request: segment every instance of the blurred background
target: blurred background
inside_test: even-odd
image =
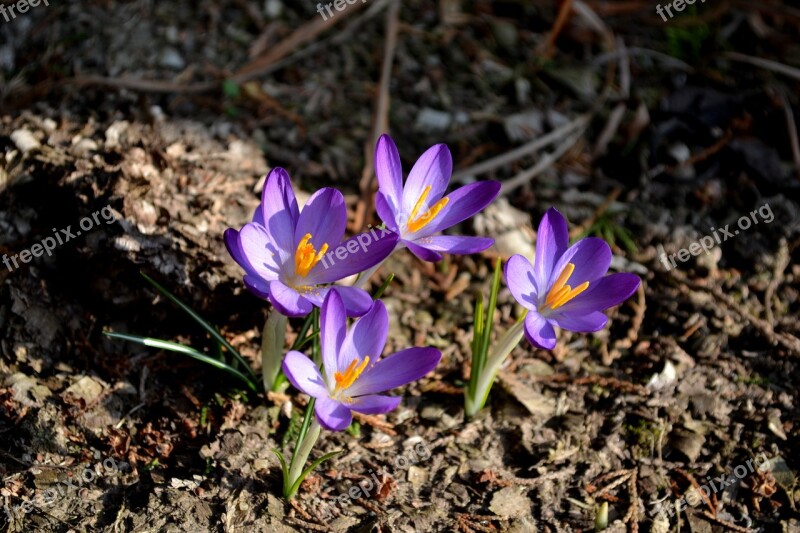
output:
[[[796,119],[800,81],[800,9],[793,2],[725,0],[609,1],[373,0],[316,4],[313,0],[89,1],[0,0],[0,248],[9,261],[0,266],[0,505],[16,506],[80,468],[112,456],[130,468],[18,519],[5,512],[6,528],[22,531],[110,530],[281,531],[559,531],[592,529],[605,501],[610,527],[622,531],[720,531],[729,530],[798,531],[798,336],[800,144]],[[401,412],[330,440],[350,453],[310,479],[295,506],[278,499],[279,475],[270,452],[292,422],[291,397],[250,398],[211,369],[178,356],[103,339],[107,328],[207,345],[203,330],[151,290],[138,273],[147,272],[212,322],[255,366],[267,305],[242,289],[241,272],[225,252],[221,232],[250,220],[268,169],[286,167],[302,199],[321,186],[337,186],[346,196],[351,234],[376,223],[372,155],[376,139],[388,131],[398,145],[406,172],[425,148],[443,141],[454,154],[454,184],[494,178],[504,184],[500,199],[459,231],[495,237],[498,245],[479,257],[449,257],[434,267],[402,254],[380,270],[373,285],[396,273],[386,299],[393,322],[389,348],[429,343],[444,349],[443,367],[410,394]],[[568,217],[573,238],[594,234],[607,240],[615,253],[612,269],[637,273],[645,283],[631,302],[612,312],[611,327],[594,335],[564,334],[552,355],[521,345],[502,374],[488,415],[465,426],[460,406],[475,294],[487,291],[493,259],[519,253],[531,256],[540,215],[553,205]],[[727,472],[760,452],[771,458],[772,472],[753,473],[668,522],[650,517],[656,503],[679,501],[687,488]],[[342,479],[382,467],[388,474],[378,498],[334,513],[337,520],[321,522],[315,513],[342,489]],[[412,475],[386,466],[409,438],[422,435],[434,455]],[[84,231],[40,257],[9,260],[69,227]],[[727,225],[740,233],[699,254],[680,252]],[[502,331],[517,315],[505,291],[496,321]],[[90,217],[106,209],[117,222]]]

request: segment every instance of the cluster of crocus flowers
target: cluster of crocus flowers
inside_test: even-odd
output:
[[[252,293],[271,302],[275,310],[266,324],[262,352],[265,388],[272,386],[279,368],[294,387],[311,397],[289,467],[279,453],[284,472],[284,495],[291,498],[308,472],[328,455],[314,462],[308,470],[302,469],[321,430],[342,431],[352,423],[353,413],[386,414],[398,406],[401,398],[384,393],[424,377],[438,365],[442,353],[431,347],[409,348],[383,358],[389,324],[386,307],[359,287],[393,251],[406,248],[423,261],[439,261],[443,253],[472,255],[493,246],[493,238],[445,235],[441,233],[480,212],[499,195],[500,184],[491,180],[469,184],[446,194],[452,171],[452,158],[445,144],[432,146],[415,162],[405,182],[397,148],[389,136],[383,135],[376,146],[375,169],[379,187],[375,200],[376,209],[385,226],[378,235],[374,230],[343,241],[347,217],[343,195],[332,187],[315,192],[300,211],[287,172],[277,167],[267,176],[260,205],[251,221],[239,230],[227,229],[224,238],[228,251],[245,272],[244,283]],[[510,258],[506,267],[506,280],[513,297],[527,309],[527,316],[500,338],[490,358],[487,354],[500,277],[498,262],[486,321],[473,341],[476,364],[466,394],[466,414],[470,416],[482,408],[500,365],[525,334],[534,346],[551,350],[556,344],[555,326],[572,331],[595,331],[605,326],[607,320],[602,311],[627,299],[638,287],[639,279],[629,273],[604,277],[611,262],[611,248],[600,239],[583,239],[569,248],[566,220],[554,209],[550,209],[540,225],[534,265],[518,254]],[[283,342],[287,317],[307,316],[306,324],[293,349],[283,355]],[[356,286],[332,285],[355,274],[361,274]],[[308,341],[313,341],[314,359],[298,350]],[[482,317],[482,303],[476,307],[476,317]],[[348,329],[348,317],[360,317]],[[313,321],[314,333],[304,336]]]

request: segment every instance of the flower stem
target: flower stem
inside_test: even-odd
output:
[[[319,423],[313,415],[314,407],[314,399],[312,398],[308,404],[304,420],[291,461],[288,474],[284,480],[284,496],[288,499],[292,499],[299,487],[295,487],[297,481],[303,472],[306,463],[311,451],[319,437],[321,430]]]
[[[474,392],[467,389],[465,400],[465,411],[467,417],[472,417],[484,407],[497,373],[505,360],[514,348],[518,345],[524,334],[524,320],[521,319],[513,326],[498,340],[486,362],[476,382]]]

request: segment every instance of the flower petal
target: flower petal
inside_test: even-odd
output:
[[[441,351],[431,347],[416,347],[401,351],[380,360],[374,364],[370,365],[348,390],[348,394],[354,397],[387,391],[419,379],[434,369],[441,359]]]
[[[309,199],[300,214],[294,236],[294,240],[292,248],[293,255],[297,246],[306,234],[311,234],[312,238],[309,242],[314,246],[315,250],[320,251],[323,245],[327,244],[329,248],[333,248],[340,243],[344,234],[347,220],[346,208],[342,193],[335,189],[328,187],[316,191]]]
[[[341,403],[327,396],[318,398],[315,404],[315,412],[317,419],[322,427],[331,431],[342,431],[348,428],[352,421],[352,414],[350,409]]]
[[[358,412],[366,414],[383,414],[392,411],[398,406],[401,401],[401,397],[396,397],[381,395],[368,395],[355,398],[353,398],[351,403],[347,404],[351,409]]]
[[[506,284],[515,300],[524,307],[530,310],[535,309],[538,301],[536,285],[534,279],[534,270],[528,259],[518,254],[511,257],[505,265],[505,274]]]
[[[550,322],[534,311],[530,311],[525,318],[524,331],[527,338],[535,347],[547,350],[552,350],[556,344],[556,335],[553,327]]]
[[[385,305],[380,301],[376,301],[365,315],[354,323],[348,331],[339,354],[337,368],[341,370],[346,368],[355,358],[362,359],[366,356],[370,357],[371,361],[377,361],[382,353],[386,342],[389,326],[388,314]]]
[[[269,283],[269,299],[273,306],[281,313],[290,317],[296,317],[305,316],[310,313],[313,307],[312,303],[295,290],[276,280]]]
[[[375,159],[375,172],[379,187],[379,192],[386,202],[393,215],[396,215],[401,207],[403,195],[403,178],[401,161],[397,147],[389,135],[385,134],[380,137],[376,146]],[[381,216],[384,221],[388,221]]]
[[[590,284],[605,275],[611,263],[612,255],[609,245],[602,239],[591,237],[581,240],[570,246],[557,262],[551,273],[547,286],[547,291],[556,280],[568,263],[574,264],[575,268],[566,284],[574,288],[588,280]],[[540,290],[540,296],[545,292]]]
[[[442,260],[442,255],[439,253],[428,249],[423,245],[418,244],[413,241],[404,240],[402,241],[415,256],[424,261],[435,262]]]
[[[262,191],[262,199],[260,209],[262,213],[260,217],[275,244],[278,249],[294,253],[294,237],[295,229],[299,216],[298,206],[288,173],[282,168],[276,167],[268,175]],[[259,218],[254,216],[254,221]]]
[[[304,294],[304,297],[317,307],[321,307],[329,291],[333,289],[338,292],[343,302],[348,317],[358,317],[363,315],[369,310],[372,305],[373,301],[369,294],[362,289],[356,287],[335,285],[326,287],[315,286],[313,290]]]
[[[425,248],[430,251],[441,252],[452,254],[472,254],[481,252],[489,248],[494,245],[494,239],[490,238],[466,236],[456,236],[438,235],[440,236],[426,237],[412,241],[416,244]]]
[[[558,315],[565,314],[576,314],[581,315],[596,311],[601,311],[620,304],[629,298],[639,288],[640,280],[636,275],[629,273],[617,273],[602,278],[592,283],[586,291],[561,307],[557,309]]]
[[[599,311],[595,311],[584,315],[568,314],[564,313],[557,316],[553,316],[549,317],[551,321],[555,322],[559,327],[565,330],[575,332],[595,332],[604,328],[607,323],[608,319],[606,315]]]
[[[378,216],[383,222],[387,228],[395,232],[398,232],[397,213],[388,200],[380,191],[376,193],[375,200],[375,205]]]
[[[345,338],[347,321],[344,304],[340,295],[334,290],[329,290],[322,305],[320,315],[320,340],[323,366],[325,371],[327,383],[334,383],[333,377],[335,372],[344,370],[346,367],[339,366],[337,362]]]
[[[269,299],[269,282],[266,281],[256,276],[246,274],[243,279],[245,285],[248,290],[257,296],[263,299]]]
[[[467,185],[459,188],[447,195],[449,202],[443,209],[430,223],[414,235],[420,236],[431,235],[447,229],[473,216],[484,209],[488,205],[498,196],[501,186],[499,182],[493,181],[485,181]]]
[[[536,282],[536,287],[539,294],[548,293],[554,265],[566,251],[569,243],[568,229],[566,220],[556,208],[550,208],[543,217],[538,228],[534,266],[534,278]],[[570,280],[571,287],[577,286]],[[560,269],[556,275],[560,274]]]
[[[331,244],[328,252],[310,272],[306,278],[307,282],[313,284],[331,283],[367,270],[385,259],[394,251],[399,238],[397,234],[385,229],[373,229],[355,236],[337,245]]]
[[[286,354],[282,363],[282,368],[287,378],[294,387],[304,393],[316,398],[329,397],[328,390],[317,366],[305,355],[297,351],[291,351]]]
[[[402,212],[406,214],[410,214],[427,186],[432,187],[420,212],[423,213],[442,197],[448,185],[452,172],[452,158],[448,147],[443,144],[437,144],[428,149],[417,161],[410,172],[403,191]]]
[[[257,276],[266,281],[277,280],[282,270],[282,255],[273,243],[271,236],[264,227],[256,223],[247,223],[238,234],[238,242],[228,248],[236,260],[234,253],[241,253],[241,262],[237,261],[249,274]]]

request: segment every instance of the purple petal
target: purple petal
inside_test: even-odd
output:
[[[331,431],[343,431],[351,424],[352,420],[351,410],[341,403],[334,400],[327,396],[318,398],[315,404],[315,412],[317,419],[322,427]]]
[[[376,193],[375,200],[376,211],[378,215],[387,228],[395,232],[399,232],[396,220],[397,218],[397,213],[383,194],[380,191]]]
[[[612,255],[610,248],[606,242],[598,238],[591,237],[580,240],[570,247],[558,261],[552,271],[547,286],[548,291],[568,263],[574,264],[575,268],[567,283],[572,289],[586,281],[593,282],[605,275],[611,263]]]
[[[586,291],[556,310],[559,315],[568,313],[582,315],[595,311],[601,311],[620,304],[629,298],[639,288],[640,280],[636,275],[628,273],[620,273],[607,276],[593,282]]]
[[[248,273],[256,276],[266,281],[272,281],[278,279],[281,272],[281,258],[279,252],[274,246],[270,235],[264,227],[255,223],[247,223],[238,234],[238,251],[235,246],[230,248],[232,253],[241,252],[241,264]],[[230,234],[232,239],[234,235]]]
[[[561,328],[568,331],[577,332],[595,332],[604,328],[608,319],[602,312],[596,311],[584,315],[566,314],[561,314],[557,316],[551,316],[550,320],[554,322]]]
[[[276,167],[268,175],[262,191],[262,200],[260,208],[262,212],[261,218],[277,248],[288,251],[294,252],[294,237],[295,229],[299,216],[298,206],[288,173],[282,168]]]
[[[338,365],[337,360],[345,338],[347,321],[344,304],[340,295],[334,290],[329,290],[322,305],[320,315],[320,340],[322,355],[322,360],[328,383],[333,383],[333,374],[346,368]]]
[[[410,214],[427,186],[431,187],[420,214],[429,208],[442,197],[448,185],[452,172],[452,160],[450,152],[446,145],[439,144],[431,147],[419,158],[410,172],[403,191],[402,210],[405,214]]]
[[[464,236],[454,236],[438,235],[440,236],[426,237],[413,241],[413,243],[430,251],[441,252],[452,254],[471,254],[481,252],[493,246],[495,241],[491,238]]]
[[[447,195],[449,202],[437,216],[426,226],[419,231],[416,235],[431,235],[447,229],[473,216],[481,211],[495,199],[499,193],[501,186],[499,182],[493,181],[486,181],[471,184],[461,187]]]
[[[342,193],[335,189],[327,187],[319,190],[310,197],[300,214],[294,236],[294,241],[292,249],[293,255],[297,246],[306,234],[312,234],[310,242],[318,252],[325,243],[331,248],[339,244],[344,234],[347,220],[346,208]]]
[[[246,274],[243,279],[245,285],[248,290],[257,296],[263,299],[269,299],[269,282],[265,281],[258,277]]]
[[[379,187],[379,193],[384,199],[392,214],[391,218],[393,221],[401,206],[403,191],[403,178],[401,162],[397,147],[389,135],[385,134],[379,138],[376,148],[375,157],[375,171]],[[379,214],[384,221],[389,222],[381,214],[379,209]]]
[[[403,242],[414,255],[423,261],[434,262],[440,261],[442,259],[442,255],[439,253],[428,249],[423,245],[419,245],[412,241],[403,240]]]
[[[534,270],[528,259],[518,254],[511,257],[506,264],[505,269],[505,275],[506,283],[515,300],[521,305],[530,310],[535,309],[538,301],[537,291],[534,279]]]
[[[276,280],[269,283],[269,299],[273,306],[281,313],[290,317],[296,317],[305,316],[310,313],[313,307],[312,303],[295,290]]]
[[[325,287],[315,286],[313,291],[304,293],[304,297],[317,307],[321,307],[329,291],[333,289],[339,294],[343,302],[348,317],[359,317],[366,313],[372,305],[373,301],[367,292],[362,289],[354,287],[336,285]]]
[[[367,270],[382,261],[392,253],[396,246],[398,239],[398,235],[391,231],[373,228],[373,229],[355,236],[337,245],[331,245],[328,252],[312,270],[306,278],[309,283],[314,284],[330,283]]]
[[[526,338],[536,347],[547,350],[552,350],[556,344],[556,335],[553,327],[544,317],[533,311],[529,311],[525,319],[524,330]]]
[[[566,220],[556,208],[550,208],[543,217],[538,228],[534,265],[534,277],[538,293],[546,293],[549,289],[554,265],[567,250],[569,239],[567,224]],[[571,287],[577,286],[570,280]],[[560,269],[556,277],[561,273]]]
[[[376,363],[370,365],[348,390],[348,394],[353,397],[383,392],[404,385],[421,378],[435,368],[441,358],[441,352],[435,348],[427,347],[416,347],[401,351],[380,360]]]
[[[368,395],[355,398],[353,398],[351,403],[347,404],[351,409],[358,412],[366,414],[383,414],[392,411],[399,405],[402,398],[382,395]]]
[[[382,353],[385,345],[389,327],[388,315],[385,305],[380,301],[376,301],[368,312],[353,324],[347,334],[339,354],[337,366],[339,370],[345,369],[355,358],[362,359],[366,356],[370,357],[371,361],[377,361]]]
[[[282,368],[287,378],[294,387],[304,393],[316,398],[327,398],[329,395],[328,390],[317,366],[305,355],[297,351],[290,351],[286,355],[282,363]]]

